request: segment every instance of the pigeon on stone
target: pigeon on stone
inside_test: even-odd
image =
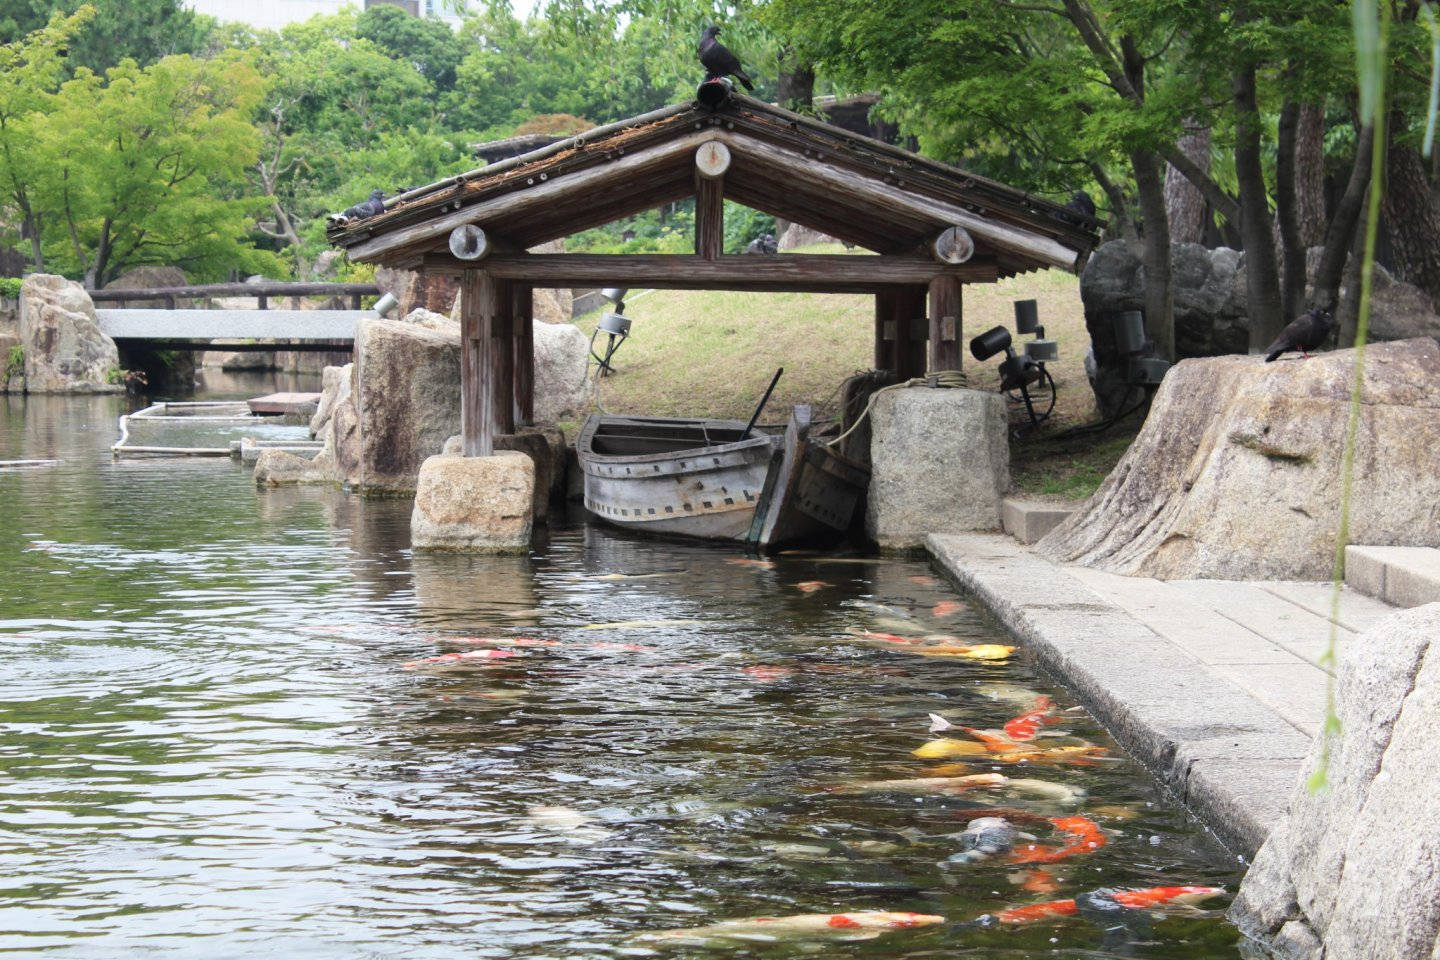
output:
[[[1265,362],[1273,362],[1285,352],[1297,350],[1301,352],[1308,358],[1308,351],[1319,347],[1326,339],[1332,328],[1332,314],[1327,310],[1314,307],[1287,325],[1267,350]]]
[[[376,189],[372,193],[369,199],[347,208],[341,216],[347,221],[361,219],[376,215],[384,211],[384,190]]]
[[[712,25],[706,29],[698,48],[699,59],[707,72],[707,81],[733,75],[748,91],[753,92],[754,86],[747,74],[743,70],[740,61],[731,51],[716,40],[716,36],[720,31],[720,27]]]

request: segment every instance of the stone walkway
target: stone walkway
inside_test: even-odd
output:
[[[1293,582],[1169,581],[1124,577],[1080,567],[1055,565],[1001,534],[932,535],[926,543],[936,563],[1026,644],[1041,665],[1081,699],[1126,749],[1142,761],[1234,851],[1249,857],[1284,812],[1313,737],[1324,717],[1327,673],[1319,664],[1328,641],[1330,584]],[[1397,608],[1344,587],[1338,621],[1340,644],[1364,631]]]

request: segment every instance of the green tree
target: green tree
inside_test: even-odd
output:
[[[146,264],[177,265],[198,276],[222,276],[235,268],[261,271],[275,268],[274,258],[255,249],[248,240],[258,201],[244,195],[244,171],[255,162],[261,138],[250,122],[264,89],[260,75],[237,54],[202,62],[183,55],[164,58],[146,69],[129,60],[109,70],[104,78],[85,69],[59,90],[56,106],[36,139],[44,169],[36,179],[37,201],[52,213],[44,232],[49,259],[69,272],[82,274],[88,286],[102,287],[128,267]]]
[[[356,20],[356,36],[368,41],[389,57],[409,64],[440,94],[455,88],[456,69],[466,53],[464,43],[446,23],[436,19],[411,17],[397,7],[383,4],[367,10]]]
[[[86,66],[93,71],[101,72],[130,58],[143,66],[168,55],[180,53],[195,54],[204,49],[212,23],[185,7],[180,0],[83,0],[98,10],[98,15],[73,37],[69,52],[71,70]],[[11,42],[43,26],[56,14],[73,15],[82,5],[82,0],[7,0],[0,16],[0,43]]]
[[[0,192],[0,211],[6,212],[5,221],[19,223],[22,235],[30,240],[33,266],[39,271],[45,268],[42,235],[45,220],[44,207],[35,200],[33,183],[48,161],[37,148],[37,134],[55,107],[68,42],[94,13],[94,7],[85,7],[68,17],[54,16],[48,24],[23,38],[0,46]]]

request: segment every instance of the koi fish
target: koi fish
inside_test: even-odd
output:
[[[832,584],[818,580],[800,582],[794,585],[796,589],[804,593],[813,593],[825,588],[835,586]]]
[[[973,645],[938,643],[927,643],[909,651],[925,656],[940,657],[955,657],[981,661],[996,661],[1008,659],[1017,647],[1012,645],[996,644],[977,644]]]
[[[1106,845],[1109,840],[1094,821],[1082,816],[1050,818],[1050,824],[1067,837],[1067,843],[1060,847],[1036,844],[1032,843],[1015,849],[1009,861],[1017,864],[1040,863],[1056,863],[1071,857],[1092,852]]]
[[[937,618],[942,618],[947,617],[966,609],[966,605],[960,602],[951,600],[947,600],[937,603],[932,607],[930,612],[932,617]]]
[[[1106,748],[1088,744],[1069,745],[1039,749],[1021,749],[1014,751],[991,754],[983,745],[975,742],[944,738],[927,743],[911,753],[916,756],[925,759],[941,759],[956,756],[986,756],[987,761],[1010,764],[1029,764],[1050,766],[1077,765],[1081,766],[1094,765],[1101,758],[1107,758],[1108,752]],[[949,767],[958,765],[945,764],[932,770],[932,774],[939,775]]]
[[[917,585],[929,587],[938,586],[938,581],[933,577],[925,575],[917,575],[908,578],[909,582]]]
[[[1003,817],[986,816],[971,820],[964,831],[957,838],[962,849],[948,858],[944,863],[957,864],[969,864],[988,859],[1011,851],[1020,835],[1013,824]]]
[[[921,759],[943,759],[960,756],[983,756],[989,752],[984,744],[978,742],[951,738],[940,738],[929,742],[912,751],[912,755]]]
[[[1054,705],[1050,696],[1039,696],[1030,710],[1012,719],[1005,724],[1003,730],[1007,737],[1014,741],[1026,741],[1034,739],[1042,725],[1055,722],[1053,717]]]
[[[522,819],[526,824],[559,836],[567,843],[586,844],[600,843],[615,835],[609,830],[595,825],[597,818],[569,807],[559,806],[532,806],[527,811],[527,816]]]
[[[559,641],[526,637],[481,637],[477,636],[443,637],[428,638],[439,642],[470,646],[519,647],[554,647],[561,646]]]
[[[829,845],[816,843],[778,843],[766,845],[760,849],[776,856],[789,859],[826,859],[843,858],[853,854],[884,856],[893,854],[905,849],[905,845],[888,841],[876,840],[861,840],[857,841],[839,840]]]
[[[601,582],[640,580],[661,578],[687,572],[683,570],[666,571],[644,574],[635,574],[613,573],[580,578]]]
[[[848,793],[905,793],[925,795],[957,795],[980,789],[997,789],[1036,796],[1065,805],[1079,805],[1087,795],[1083,789],[1063,784],[1028,778],[1011,778],[994,772],[961,776],[917,778],[863,782],[831,788],[831,792]]]
[[[631,652],[647,652],[653,650],[653,647],[630,643],[610,642],[600,641],[587,644],[587,648],[593,650]]]
[[[861,911],[835,914],[810,914],[785,917],[761,917],[727,920],[697,928],[646,932],[631,938],[632,943],[656,946],[719,945],[736,942],[767,943],[785,940],[809,940],[822,939],[848,941],[870,940],[888,932],[945,923],[943,916],[903,912]]]
[[[775,568],[775,563],[774,561],[751,558],[730,558],[726,562],[732,565],[756,568],[770,570]]]
[[[943,717],[935,713],[929,713],[930,726],[928,732],[933,733],[946,731],[951,729],[955,726],[949,721]]]
[[[1060,887],[1059,878],[1049,871],[1043,868],[1036,868],[1022,872],[1018,878],[1021,888],[1027,892],[1048,894],[1058,891]]]
[[[1007,734],[967,727],[961,727],[962,730],[981,742],[987,750],[993,753],[1004,753],[1022,750],[1025,746],[1015,743]]]
[[[463,667],[474,664],[480,664],[490,660],[502,659],[522,656],[517,651],[493,648],[443,654],[401,664],[401,669],[409,671],[427,669]]]
[[[702,621],[692,620],[671,619],[673,620],[637,620],[583,625],[580,629],[591,630],[619,629],[660,628],[664,627],[696,625]]]
[[[796,672],[794,668],[764,665],[753,665],[741,668],[741,672],[756,679],[765,681],[776,680],[792,675]]]
[[[1085,906],[1100,909],[1117,906],[1126,909],[1153,909],[1174,906],[1192,906],[1225,892],[1221,887],[1188,885],[1155,887],[1138,890],[1122,890],[1107,888],[1088,892],[1073,899],[1058,900],[1007,909],[993,916],[994,921],[1007,924],[1024,924],[1053,917],[1075,915],[1081,907],[1080,900]]]

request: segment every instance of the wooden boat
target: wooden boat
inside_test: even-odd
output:
[[[823,442],[810,439],[811,407],[797,404],[792,413],[778,458],[771,470],[747,540],[763,552],[770,552],[785,546],[833,537],[848,530],[858,503],[868,488],[870,472],[867,467],[843,456]]]
[[[746,424],[739,421],[593,415],[588,418],[577,440],[577,457],[584,473],[584,504],[599,519],[640,532],[721,540],[744,540],[748,534],[780,438],[766,433],[745,434]]]
[[[599,519],[642,533],[749,542],[764,551],[845,531],[868,482],[868,470],[809,440],[810,409],[798,406],[783,437],[748,431],[741,421],[591,415],[577,440],[577,456],[584,473],[585,507]]]

